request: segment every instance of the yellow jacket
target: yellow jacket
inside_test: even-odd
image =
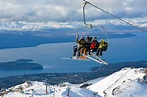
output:
[[[104,40],[100,40],[102,41],[100,42],[99,47],[100,49],[104,47],[104,46],[108,46],[106,45]]]
[[[104,43],[100,43],[99,46],[99,48],[102,48],[106,45]]]

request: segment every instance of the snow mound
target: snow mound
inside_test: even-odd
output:
[[[134,97],[147,97],[147,84],[144,84],[143,81],[143,76],[145,75],[144,70],[145,69],[137,69],[125,68],[121,70],[115,73],[114,73],[100,81],[88,87],[88,89],[93,91],[96,92],[103,97],[105,96],[106,97],[129,97],[127,96]]]
[[[76,85],[68,83],[69,82],[63,83],[61,83],[57,85],[50,85],[44,82],[30,81],[31,82],[26,82],[22,84],[11,88],[11,92],[10,90],[9,93],[4,95],[4,97],[69,97],[67,96],[72,97],[90,97],[94,95],[94,92],[90,90],[84,88],[80,88],[80,85]],[[97,97],[102,97],[98,95],[97,95]]]

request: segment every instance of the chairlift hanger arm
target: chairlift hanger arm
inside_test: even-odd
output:
[[[83,10],[83,20],[85,25],[88,26],[90,27],[88,28],[92,28],[92,24],[87,24],[86,21],[85,13],[85,9],[86,5],[90,2],[88,2],[84,0],[82,1],[84,1]]]
[[[83,9],[83,20],[85,25],[88,25],[85,20],[85,7],[87,3],[88,2],[84,2]]]
[[[85,12],[85,8],[87,4],[89,4],[93,6],[90,2],[83,0],[84,1],[83,10],[83,18],[84,24],[90,28],[92,28],[92,24],[88,24],[86,23]],[[105,32],[104,32],[106,36],[107,39],[109,40],[108,36],[106,32],[106,29],[102,26],[101,25],[102,30],[103,28]],[[108,40],[108,42],[109,42],[109,41]]]

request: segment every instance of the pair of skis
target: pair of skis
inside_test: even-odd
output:
[[[100,63],[101,64],[108,65],[108,63],[93,53],[92,52],[90,57],[89,55],[85,57],[96,62]],[[96,58],[93,58],[94,56]],[[91,57],[92,55],[93,57]]]
[[[62,58],[65,59],[78,60],[88,60],[88,59],[96,62],[101,64],[108,65],[108,63],[93,53],[89,54],[91,55],[81,56],[80,57],[80,58],[75,57],[67,58]]]

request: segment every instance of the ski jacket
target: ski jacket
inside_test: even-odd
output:
[[[104,50],[102,51],[106,51],[108,47],[108,43],[104,41],[101,41],[98,48]]]
[[[82,47],[83,46],[84,47],[86,42],[85,41],[84,39],[77,40],[79,39],[77,37],[76,42],[78,43],[78,47]]]
[[[99,48],[103,48],[105,45],[105,43],[100,43],[99,46]]]
[[[97,49],[98,45],[98,42],[94,41],[93,41],[90,46],[90,49]]]

